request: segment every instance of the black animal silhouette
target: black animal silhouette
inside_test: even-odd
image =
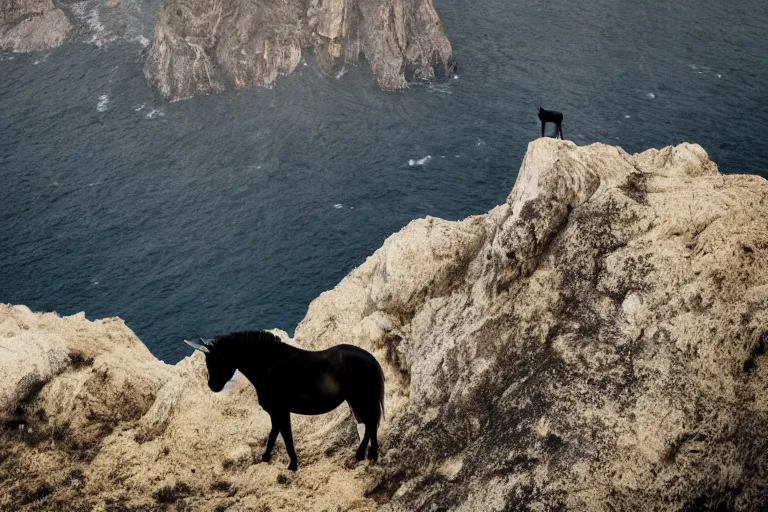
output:
[[[298,464],[291,431],[290,413],[314,415],[330,412],[346,400],[359,423],[364,423],[365,431],[362,441],[356,452],[356,460],[364,460],[369,441],[368,459],[378,460],[377,428],[384,409],[384,379],[381,367],[373,355],[359,347],[343,344],[320,351],[308,351],[283,343],[280,338],[266,331],[251,331],[218,336],[211,340],[201,340],[201,345],[185,340],[190,346],[205,353],[209,388],[215,392],[220,392],[238,369],[256,388],[259,404],[270,415],[272,426],[262,460],[269,463],[278,433],[282,434],[290,460],[288,469],[296,471]]]
[[[563,139],[562,124],[563,118],[563,114],[559,112],[555,111],[546,110],[540,107],[539,110],[538,117],[541,122],[541,136],[544,137],[545,127],[546,123],[549,122],[555,123],[556,129],[555,138]]]

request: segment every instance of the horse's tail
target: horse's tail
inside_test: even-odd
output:
[[[384,375],[383,370],[380,364],[376,360],[376,365],[378,370],[380,387],[379,394],[379,404],[381,415],[379,422],[380,424],[381,418],[385,418],[385,408],[384,404],[385,388],[385,379]]]

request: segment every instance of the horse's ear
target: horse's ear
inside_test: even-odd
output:
[[[200,340],[204,343],[202,344],[197,344],[197,343],[186,340],[184,340],[184,342],[195,349],[207,354],[211,353],[209,349],[206,345],[206,341],[208,340]]]

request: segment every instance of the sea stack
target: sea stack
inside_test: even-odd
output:
[[[72,28],[71,24],[65,12],[50,0],[0,0],[0,47],[18,52],[40,51],[60,46],[66,38]]]
[[[165,99],[175,100],[234,87],[272,84],[278,76],[290,73],[299,65],[302,49],[314,49],[321,70],[335,76],[348,65],[354,65],[363,58],[369,63],[380,86],[387,91],[406,88],[409,80],[425,79],[449,73],[454,69],[452,50],[431,0],[236,0],[225,3],[214,0],[168,0],[157,18],[152,46],[143,69],[146,79]]]
[[[158,361],[119,318],[90,321],[82,314],[67,317],[31,311],[24,306],[0,305],[0,415],[6,430],[0,437],[0,509],[136,509],[249,510],[593,510],[762,510],[768,496],[768,356],[768,181],[757,176],[721,175],[700,145],[686,144],[632,155],[604,143],[580,147],[570,142],[542,138],[530,144],[516,184],[504,203],[484,214],[453,222],[430,217],[412,221],[332,289],[314,300],[292,339],[280,331],[283,340],[312,350],[349,342],[373,352],[384,368],[387,385],[379,464],[355,463],[350,453],[358,441],[354,422],[346,406],[323,416],[293,416],[301,467],[297,474],[284,471],[285,455],[273,464],[258,463],[270,425],[250,383],[236,379],[223,394],[208,390],[204,357],[196,352],[174,366]]]

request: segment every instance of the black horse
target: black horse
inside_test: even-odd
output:
[[[559,112],[555,111],[546,110],[540,107],[539,111],[538,116],[541,122],[541,136],[544,137],[546,123],[549,122],[555,123],[556,127],[555,138],[563,139],[562,124],[563,118],[563,114]]]
[[[270,415],[272,426],[262,460],[269,463],[278,433],[282,434],[290,460],[289,469],[295,471],[297,467],[297,458],[294,448],[289,413],[315,415],[330,412],[346,400],[349,404],[358,422],[365,424],[365,433],[356,454],[357,460],[363,460],[369,442],[368,458],[374,461],[378,459],[377,427],[384,409],[384,379],[381,367],[372,354],[358,347],[344,344],[320,351],[308,351],[283,343],[279,337],[264,331],[250,331],[219,336],[211,340],[201,340],[202,345],[184,340],[190,346],[205,353],[209,388],[219,393],[238,369],[255,386],[260,406]]]

